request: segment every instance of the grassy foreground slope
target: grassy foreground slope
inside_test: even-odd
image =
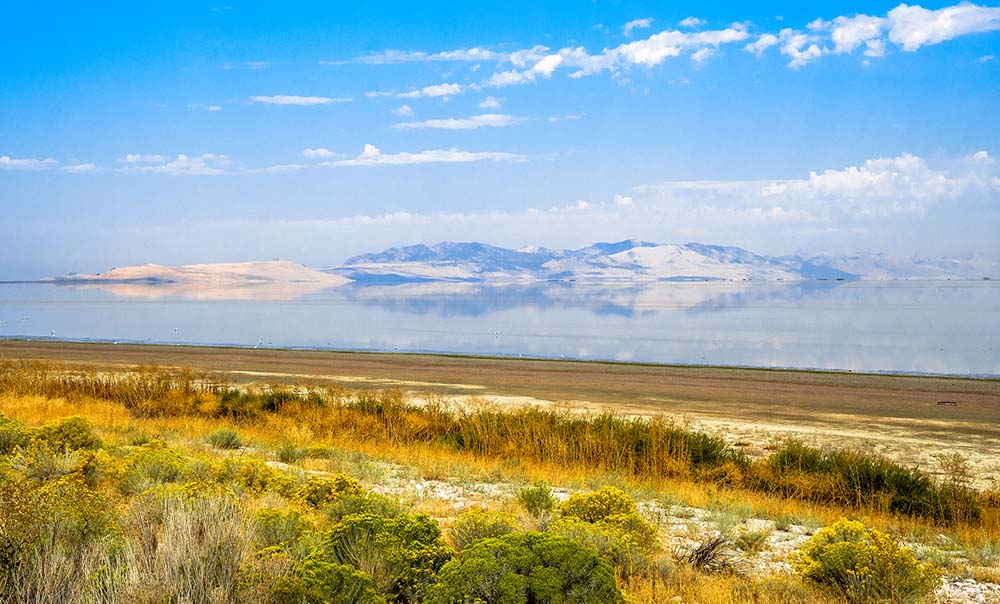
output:
[[[919,556],[948,574],[996,581],[1000,519],[997,494],[971,489],[966,469],[957,458],[943,480],[869,454],[821,450],[791,441],[764,458],[751,461],[720,438],[661,420],[540,409],[456,408],[443,399],[415,406],[399,391],[350,391],[337,387],[233,384],[193,372],[143,368],[126,371],[74,370],[31,363],[0,364],[0,504],[0,550],[6,571],[0,591],[12,601],[258,601],[262,602],[353,601],[448,602],[454,593],[469,593],[470,569],[512,555],[504,567],[553,568],[537,588],[578,589],[579,601],[614,601],[618,590],[638,602],[666,602],[675,596],[705,602],[817,602],[842,596],[786,566],[810,534],[846,515],[912,542]],[[574,587],[574,576],[557,570],[582,565],[611,581]],[[597,490],[589,501],[573,503],[572,494]],[[542,480],[555,485],[555,491],[532,485]],[[498,591],[483,601],[506,601]]]

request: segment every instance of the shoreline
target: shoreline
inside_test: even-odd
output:
[[[964,374],[898,371],[894,370],[860,370],[806,367],[709,364],[695,363],[640,361],[629,361],[596,358],[588,359],[567,357],[563,358],[536,356],[467,353],[414,350],[391,350],[336,348],[301,346],[265,346],[229,343],[188,343],[184,342],[57,338],[46,336],[14,336],[0,336],[0,346],[8,342],[31,344],[111,346],[115,347],[136,346],[161,347],[173,349],[200,349],[244,351],[248,350],[292,353],[301,352],[333,353],[343,355],[387,355],[403,357],[428,357],[502,362],[513,361],[540,363],[575,363],[579,364],[653,368],[706,370],[733,370],[761,372],[901,378],[925,378],[1000,382],[1000,374]]]

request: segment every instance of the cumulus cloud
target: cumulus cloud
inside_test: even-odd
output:
[[[641,18],[627,22],[623,27],[624,36],[630,36],[635,29],[646,29],[652,26],[653,18]]]
[[[472,130],[484,127],[502,127],[513,126],[524,119],[505,114],[482,114],[465,118],[432,119],[418,122],[406,122],[394,124],[391,128],[405,130],[441,129],[450,130]]]
[[[914,51],[925,45],[934,45],[964,35],[1000,30],[1000,7],[987,7],[964,3],[936,10],[930,10],[917,6],[900,5],[888,12],[888,20],[890,28],[889,39],[906,51]]]
[[[408,117],[414,115],[414,110],[408,105],[404,104],[399,107],[395,109],[389,111],[394,115],[402,117]]]
[[[994,195],[1000,192],[1000,185],[995,180],[991,158],[984,150],[957,161],[951,166],[931,166],[924,158],[906,153],[893,157],[870,159],[856,166],[812,172],[806,178],[764,181],[691,181],[673,182],[644,188],[658,193],[661,199],[734,207],[752,207],[761,209],[761,215],[807,221],[831,220],[839,216],[885,216],[905,214],[922,214],[935,204],[971,195]]]
[[[324,105],[328,104],[349,102],[353,100],[347,97],[335,98],[329,97],[307,96],[283,95],[262,96],[255,96],[250,98],[251,102],[272,105],[284,105],[305,106]]]
[[[174,157],[159,155],[127,154],[122,161],[128,165],[124,169],[129,172],[152,173],[172,175],[217,175],[225,173],[225,168],[231,165],[232,161],[225,155],[208,153],[200,155],[190,156],[182,153]]]
[[[3,154],[0,158],[0,169],[7,170],[37,171],[46,170],[57,166],[59,162],[52,158],[39,159],[35,158],[14,158]]]
[[[864,47],[863,55],[872,59],[886,55],[887,41],[911,53],[923,46],[936,44],[965,35],[1000,30],[1000,8],[986,7],[964,2],[956,5],[935,10],[901,4],[883,16],[860,14],[852,16],[838,16],[831,20],[817,19],[809,23],[803,31],[790,28],[782,30],[777,37],[772,34],[762,34],[756,42],[747,45],[744,49],[761,56],[766,49],[779,43],[781,53],[790,58],[789,67],[798,69],[826,55],[851,54]]]
[[[524,156],[503,152],[477,152],[463,151],[455,148],[444,150],[428,150],[417,152],[403,152],[392,154],[384,153],[374,145],[366,144],[362,153],[353,159],[330,162],[324,165],[335,166],[366,166],[389,165],[406,165],[436,163],[463,163],[483,161],[525,161]]]

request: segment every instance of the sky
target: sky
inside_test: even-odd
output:
[[[350,256],[400,245],[473,240],[515,248],[532,244],[562,249],[621,239],[737,245],[764,254],[877,252],[897,256],[981,256],[1000,261],[1000,7],[973,3],[823,2],[308,2],[228,2],[7,4],[0,24],[0,160],[0,279],[27,279],[141,263],[175,264],[285,258],[316,267],[335,266]]]

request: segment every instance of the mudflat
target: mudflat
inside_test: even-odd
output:
[[[693,422],[745,446],[751,455],[790,435],[827,445],[867,448],[932,470],[937,456],[954,452],[967,456],[983,486],[1000,473],[1000,380],[944,377],[637,364],[413,354],[243,348],[0,340],[0,359],[35,359],[71,365],[117,366],[152,365],[187,368],[215,373],[232,382],[339,384],[354,388],[401,388],[418,397],[433,394],[464,400],[474,397],[501,404],[557,404],[580,410],[608,410],[623,414],[649,416],[665,415]]]

